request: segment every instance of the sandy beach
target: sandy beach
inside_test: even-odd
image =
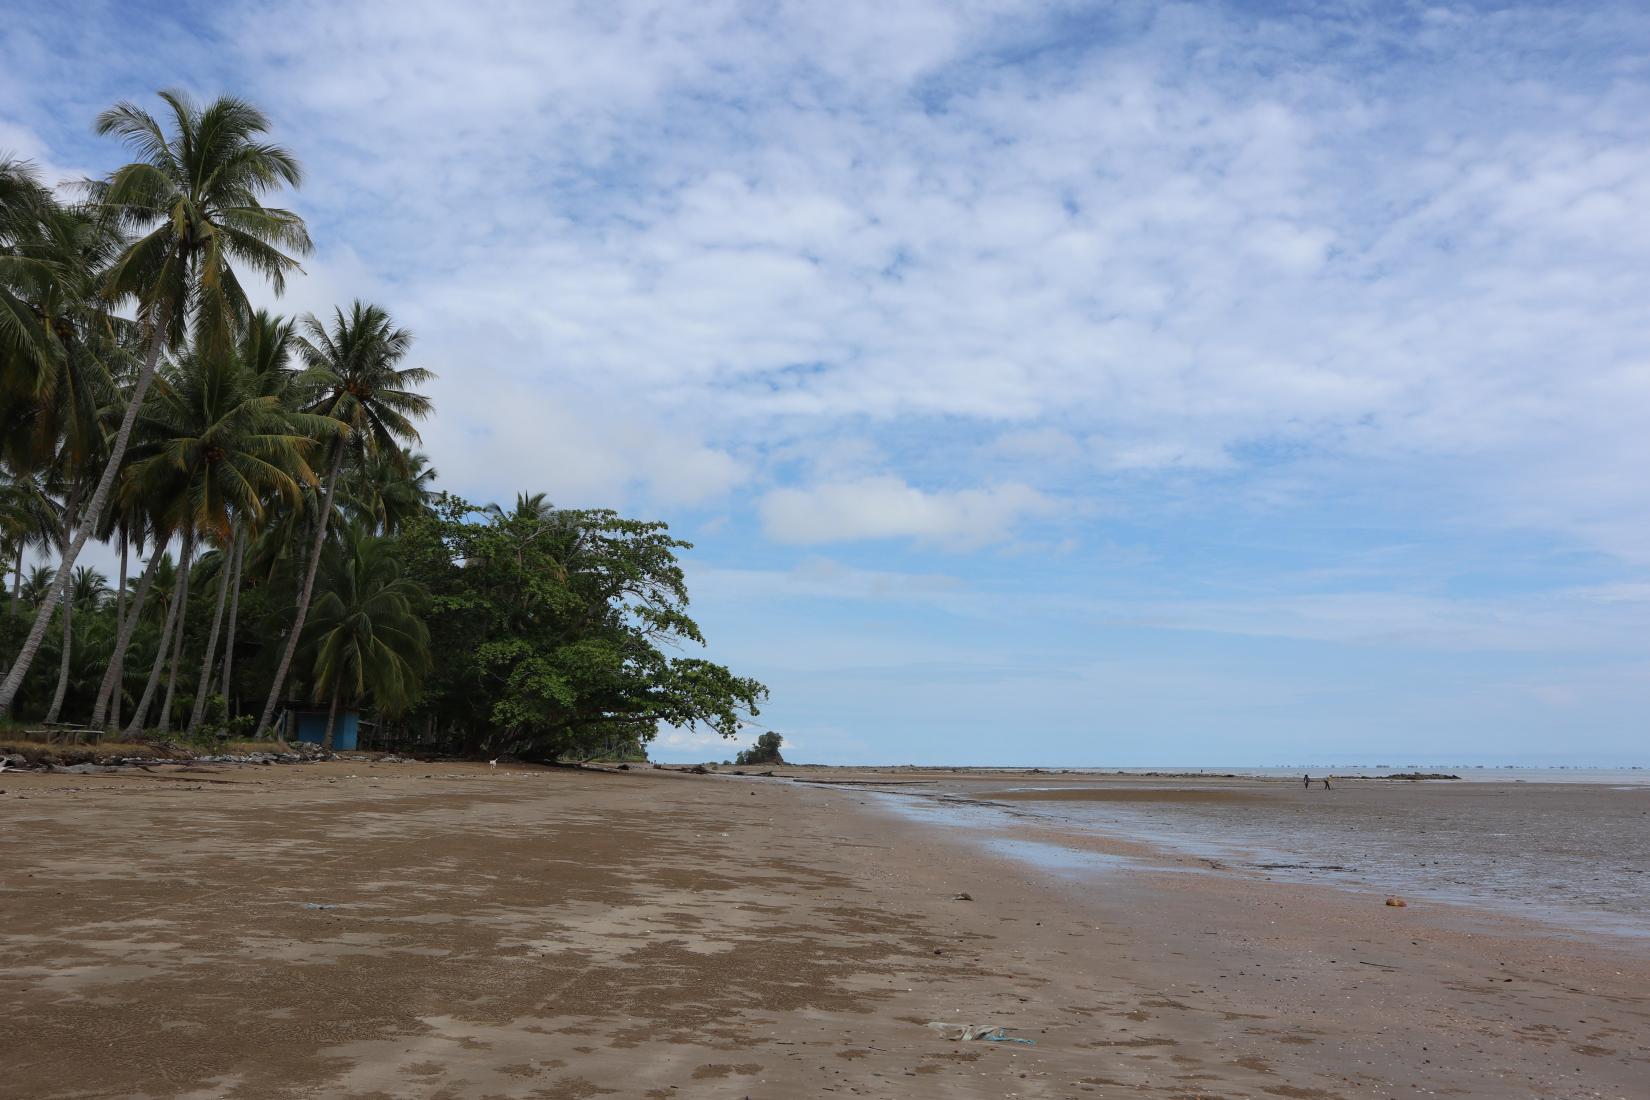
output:
[[[1416,900],[1397,909],[1372,892],[1275,880],[1119,839],[946,830],[889,810],[889,798],[846,785],[715,775],[339,761],[305,766],[179,768],[147,775],[0,775],[0,1027],[7,1039],[0,1094],[9,1097],[1079,1097],[1642,1097],[1650,1077],[1650,950],[1630,939],[1576,934],[1502,914]],[[1013,844],[1040,841],[1132,860],[1116,874],[1061,874],[1014,857]],[[999,1025],[1026,1043],[948,1042],[928,1022]],[[1213,786],[1209,798],[1252,798]]]

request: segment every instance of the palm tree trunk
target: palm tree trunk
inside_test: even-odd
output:
[[[335,443],[323,501],[300,595],[292,628],[254,736],[261,737],[268,728],[276,705],[284,686],[306,617],[330,516],[332,511],[335,490],[344,451],[344,438],[340,435]]]
[[[72,623],[73,614],[72,575],[65,575],[59,570],[59,579],[65,590],[60,594],[63,613],[62,643],[59,674],[53,698],[44,721],[48,723],[55,723],[59,718],[68,683],[73,646]],[[63,529],[65,533],[75,525],[80,486],[77,482],[69,496]]]
[[[124,630],[126,608],[130,541],[125,526],[119,527],[121,542],[121,552],[116,604],[116,636],[117,642]],[[112,651],[109,664],[104,679],[109,680],[112,672],[112,683],[120,681],[121,654],[117,651]],[[94,705],[94,711],[104,700],[103,690],[100,684],[99,700]],[[118,725],[118,714],[115,721]]]
[[[8,715],[23,681],[37,653],[55,606],[56,592],[65,585],[77,557],[92,534],[107,503],[130,441],[136,417],[156,372],[165,339],[165,317],[154,320],[147,357],[130,397],[120,426],[111,444],[109,456],[96,488],[71,541],[64,549],[54,589],[48,592],[36,614],[35,620],[4,681],[0,685],[0,717]]]
[[[163,555],[164,544],[157,544],[145,569],[130,609],[117,635],[115,651],[109,667],[106,671],[90,723],[94,727],[102,727],[107,713],[110,727],[119,727],[120,697],[122,693],[124,659],[131,640],[135,633],[150,590]]]
[[[221,693],[225,699],[226,715],[230,712],[229,702],[231,698],[232,668],[241,584],[247,538],[244,532],[238,530],[235,537],[236,553],[228,626],[225,642]]]
[[[211,674],[231,576],[233,558],[239,547],[231,532],[231,544],[223,550],[220,563],[221,574],[213,617],[191,714],[185,732],[190,737],[195,733],[203,717],[207,698],[211,685]]]
[[[164,620],[155,658],[150,671],[143,694],[123,735],[129,739],[135,737],[140,731],[158,685],[160,675],[164,668],[178,616],[178,593],[174,592]]]
[[[58,721],[67,687],[72,653],[72,629],[73,599],[63,599],[62,604],[62,653],[58,678],[52,701],[44,720],[47,725]]]
[[[167,687],[158,724],[159,731],[163,734],[169,732],[178,671],[183,651],[190,576],[195,539],[193,530],[185,530],[177,593],[178,616]]]
[[[327,724],[325,728],[322,744],[322,751],[329,754],[332,749],[333,739],[339,700],[339,691],[336,684],[331,694],[331,699]]]

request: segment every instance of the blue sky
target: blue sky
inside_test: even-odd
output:
[[[716,656],[773,687],[770,722],[805,760],[1065,764],[1392,762],[1650,762],[1650,16],[1641,5],[863,3],[451,4],[416,1],[24,5],[0,4],[0,146],[37,160],[54,179],[107,170],[120,153],[88,132],[99,108],[167,86],[246,95],[267,109],[310,173],[294,200],[320,247],[279,307],[297,313],[364,296],[418,332],[420,361],[441,373],[426,444],[448,488],[483,501],[524,489],[666,519],[688,539],[696,610]],[[683,760],[731,754],[698,734],[668,732],[655,755]]]

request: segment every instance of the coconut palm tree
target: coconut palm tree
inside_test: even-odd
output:
[[[314,699],[330,703],[322,748],[330,752],[340,702],[355,707],[369,696],[380,711],[399,715],[416,700],[419,684],[430,663],[429,634],[417,610],[427,594],[418,584],[404,577],[392,541],[369,534],[363,526],[352,524],[345,526],[339,543],[328,549],[307,643],[313,648]]]
[[[74,593],[75,575],[58,570],[57,577],[59,600],[58,616],[62,624],[59,648],[59,668],[56,686],[45,717],[47,723],[58,722],[68,686],[74,654],[74,621],[77,605],[71,597]],[[72,535],[87,488],[86,479],[75,475],[86,469],[80,460],[84,456],[76,442],[72,435],[66,439],[54,465],[59,475],[66,483],[66,498],[56,542],[59,547],[66,547]]]
[[[219,563],[216,604],[188,729],[192,733],[204,711],[232,568],[237,530],[261,525],[269,501],[296,503],[301,485],[316,479],[305,457],[317,438],[338,433],[339,423],[315,414],[285,411],[277,397],[260,393],[255,375],[243,368],[235,353],[217,353],[198,347],[180,359],[176,369],[167,373],[158,398],[141,414],[128,479],[129,492],[138,499],[157,502],[167,524],[192,536],[201,533],[217,541],[225,551]],[[180,582],[180,616],[187,613],[188,575]],[[182,652],[182,630],[175,643],[177,654]],[[169,718],[163,710],[162,729]]]
[[[165,582],[163,619],[152,664],[142,693],[124,732],[126,738],[131,739],[141,731],[160,679],[182,627],[180,609],[187,595],[188,578],[194,546],[194,531],[187,528],[182,533],[179,561],[176,570],[166,577],[168,562],[163,561],[156,578],[157,589]],[[162,717],[162,729],[169,728],[170,698]],[[175,678],[176,662],[174,658],[173,666]]]
[[[95,614],[103,607],[111,591],[108,582],[107,576],[92,566],[80,566],[75,569],[71,586],[71,601],[77,612],[83,614]]]
[[[322,502],[291,629],[254,736],[261,736],[268,729],[304,628],[322,550],[331,518],[340,469],[347,450],[362,456],[399,453],[402,442],[420,439],[412,421],[429,415],[430,401],[414,389],[435,377],[426,369],[399,365],[411,349],[412,337],[408,331],[395,327],[385,310],[356,300],[348,314],[337,308],[330,328],[312,315],[305,316],[299,352],[307,368],[300,383],[315,394],[306,411],[335,419],[342,429],[332,441]]]
[[[22,584],[21,598],[24,603],[33,608],[37,609],[45,603],[48,596],[55,587],[56,572],[53,567],[41,563],[32,567]]]
[[[293,409],[297,392],[294,386],[298,373],[291,365],[295,334],[293,322],[259,309],[249,320],[242,332],[237,351],[241,366],[250,376],[249,386],[256,394],[276,398],[283,409]],[[233,535],[234,555],[230,580],[230,603],[224,644],[220,691],[227,703],[230,699],[243,574],[248,547],[259,534],[259,529],[248,525],[243,518]],[[304,509],[288,507],[282,510],[284,515],[300,515]]]
[[[23,308],[43,335],[47,354],[43,358],[0,347],[0,454],[14,470],[42,469],[67,456],[77,468],[93,464],[105,442],[102,408],[116,396],[112,375],[127,359],[121,340],[130,336],[131,325],[100,307],[98,279],[121,242],[118,228],[82,207],[63,207],[48,198],[40,207],[39,230],[27,245],[9,250],[0,244],[0,315],[10,312],[6,307]],[[49,278],[15,281],[9,289],[3,273],[9,263],[48,272]]]
[[[90,567],[76,567],[69,583],[70,597],[59,601],[58,613],[63,625],[59,655],[59,673],[53,696],[44,720],[50,724],[58,721],[69,686],[76,656],[76,632],[85,633],[78,623],[80,616],[91,617],[99,608],[108,592],[107,579],[102,573]]]
[[[106,718],[110,727],[118,727],[120,723],[121,700],[126,657],[143,615],[153,586],[165,558],[163,553],[166,537],[153,537],[150,556],[128,605],[125,580],[127,561],[127,549],[133,542],[133,532],[142,533],[147,527],[147,523],[130,514],[117,528],[122,547],[121,571],[123,580],[117,592],[116,630],[111,657],[100,685],[89,724],[102,729]],[[143,543],[137,543],[141,553]]]
[[[27,549],[45,549],[55,545],[61,528],[61,509],[41,474],[24,476],[0,474],[0,549],[13,571],[13,596],[8,613],[15,615],[22,605],[23,559]]]
[[[489,503],[483,510],[489,517],[527,519],[540,521],[552,519],[558,511],[543,492],[529,493],[517,492],[514,508],[508,511],[496,503]]]
[[[429,463],[429,457],[421,452],[402,452],[398,449],[393,453],[380,453],[368,456],[352,470],[341,487],[342,508],[354,518],[365,522],[379,534],[398,533],[409,520],[427,510],[436,494],[434,486],[438,473]]]
[[[33,378],[53,372],[59,355],[49,328],[34,305],[62,273],[46,247],[47,228],[56,206],[51,193],[40,181],[34,164],[3,155],[0,159],[0,376],[11,395],[34,390]],[[13,387],[17,381],[29,376],[30,384]]]
[[[105,180],[87,186],[93,209],[135,237],[110,266],[102,288],[109,303],[132,303],[144,353],[98,480],[58,567],[65,578],[106,506],[164,349],[180,347],[191,325],[203,345],[215,351],[228,351],[232,335],[252,312],[235,268],[241,264],[263,276],[278,295],[288,274],[311,245],[302,220],[292,212],[263,205],[263,197],[283,186],[301,183],[300,165],[285,149],[262,140],[269,128],[267,117],[242,100],[224,96],[201,108],[177,91],[160,93],[172,116],[170,132],[146,110],[123,101],[98,116],[96,131],[123,139],[139,158]],[[8,712],[44,634],[52,609],[43,605],[0,689],[0,715]]]

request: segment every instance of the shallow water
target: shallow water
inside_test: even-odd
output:
[[[988,825],[1011,834],[1018,824],[1035,824],[1135,840],[1280,880],[1318,882],[1494,908],[1578,930],[1650,937],[1650,786],[1626,785],[1345,783],[1330,791],[1268,783],[1242,788],[1238,797],[1199,800],[1193,793],[1210,789],[1195,781],[1157,786],[1165,801],[1153,801],[1138,781],[1130,781],[1128,801],[1031,801],[965,806],[928,799],[897,799],[906,809],[936,823],[986,837]],[[998,840],[998,850],[1063,875],[1105,874],[1131,865],[1128,860],[1064,857],[1045,846]],[[1031,794],[1039,789],[972,782],[943,785],[946,792],[977,799],[1010,789]],[[1104,800],[1108,789],[1099,781],[1062,785],[1062,793],[1087,787]]]

